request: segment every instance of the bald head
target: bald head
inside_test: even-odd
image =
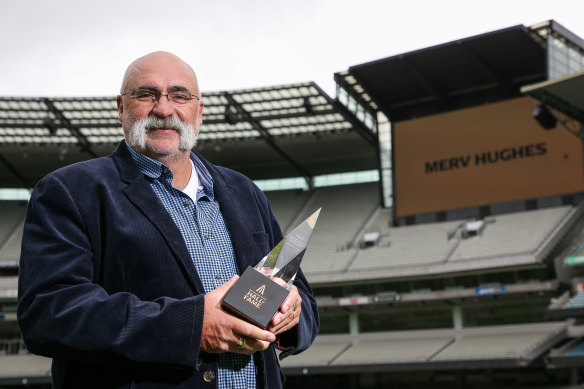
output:
[[[116,98],[119,116],[127,143],[136,150],[159,161],[176,158],[186,163],[189,161],[190,150],[194,147],[202,119],[204,104],[200,97],[197,79],[194,70],[176,55],[166,52],[153,52],[135,60],[127,69],[123,79],[121,93]],[[135,90],[154,92],[158,94],[156,99],[145,99],[136,97]],[[168,94],[175,94],[189,92],[195,97],[187,100],[176,100]]]
[[[147,54],[133,61],[126,70],[122,83],[120,94],[134,89],[140,86],[135,84],[140,77],[156,75],[157,76],[166,74],[180,75],[183,79],[183,81],[188,83],[191,93],[199,95],[199,90],[198,81],[195,73],[191,66],[190,66],[180,58],[172,53],[162,51],[158,51]]]

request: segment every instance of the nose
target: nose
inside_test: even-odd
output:
[[[170,103],[168,96],[164,95],[161,95],[158,100],[159,101],[156,101],[152,107],[152,113],[153,113],[161,117],[167,117],[173,114],[174,112],[174,108]]]

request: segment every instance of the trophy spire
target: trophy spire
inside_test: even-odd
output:
[[[286,284],[285,288],[289,290],[295,277],[311,237],[312,233],[321,210],[320,208],[296,227],[265,256],[254,268],[255,269],[269,278],[279,278]]]

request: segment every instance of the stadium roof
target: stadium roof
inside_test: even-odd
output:
[[[575,119],[584,122],[584,85],[584,72],[581,72],[560,78],[529,85],[522,87],[520,92],[529,95]]]
[[[520,25],[467,38],[350,67],[348,71],[335,74],[336,83],[347,89],[351,95],[384,112],[391,121],[395,122],[519,96],[521,86],[547,79],[546,38],[551,31],[567,38],[577,46],[583,46],[583,41],[553,20],[530,28]]]
[[[251,89],[203,93],[205,108],[198,149],[212,162],[235,169],[255,179],[301,176],[309,179],[315,175],[377,168],[376,136],[339,103],[329,97],[313,82]],[[61,166],[94,157],[108,155],[123,137],[115,97],[57,98],[34,98],[0,97],[0,187],[32,187],[39,178]]]

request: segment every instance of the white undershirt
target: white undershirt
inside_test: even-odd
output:
[[[194,165],[193,160],[189,159],[192,168],[191,175],[186,187],[182,191],[187,195],[195,202],[197,198],[196,194],[198,190],[202,188],[199,177]]]

